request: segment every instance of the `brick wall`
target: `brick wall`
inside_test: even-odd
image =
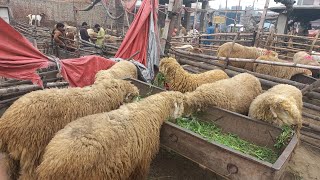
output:
[[[4,5],[9,7],[11,11],[13,16],[13,20],[20,22],[28,23],[28,19],[26,16],[29,14],[36,14],[45,13],[46,15],[43,20],[43,26],[52,27],[55,23],[60,22],[66,22],[70,25],[75,25],[73,9],[73,1],[71,0],[0,0],[0,5]],[[77,21],[79,26],[85,20],[89,25],[93,25],[97,23],[101,25],[105,26],[109,24],[110,25],[113,20],[106,18],[106,13],[104,8],[100,5],[93,8],[92,10],[84,12],[84,11],[78,13],[78,17]],[[89,5],[88,0],[74,0],[75,1],[74,5],[79,9],[81,9]],[[114,7],[110,7],[110,12],[115,13]]]

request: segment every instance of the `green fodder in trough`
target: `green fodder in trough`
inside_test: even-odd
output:
[[[194,117],[192,118],[177,118],[176,124],[182,127],[192,131],[202,136],[210,141],[214,141],[229,147],[233,149],[252,156],[260,160],[272,163],[275,163],[279,156],[279,152],[277,152],[269,148],[256,145],[242,139],[238,136],[234,134],[228,133],[223,133],[221,128],[217,127],[215,124],[207,122],[199,121]],[[287,139],[291,137],[293,131],[289,128],[285,128],[282,133],[277,139],[275,146],[278,150],[279,149],[286,145]]]

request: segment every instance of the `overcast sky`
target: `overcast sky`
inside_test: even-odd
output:
[[[209,3],[210,7],[214,9],[218,9],[220,4],[224,8],[226,4],[226,0],[216,0],[212,1],[209,1]],[[262,9],[264,7],[265,3],[266,0],[256,0],[255,5],[256,8],[260,8]],[[241,6],[244,6],[242,7],[253,5],[254,0],[241,0]],[[239,0],[228,0],[228,7],[235,6],[237,6],[239,4]],[[273,1],[275,0],[270,0],[269,8],[270,7],[278,6],[282,5],[279,3],[277,4]]]

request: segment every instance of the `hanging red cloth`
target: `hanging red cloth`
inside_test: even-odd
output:
[[[138,51],[140,51],[141,52],[137,55],[136,55],[134,59],[146,66],[147,62],[147,57],[148,37],[149,31],[150,15],[158,6],[157,0],[156,2],[152,4],[152,0],[143,0],[138,12],[135,17],[135,18],[128,31],[115,56],[121,58],[125,59],[130,57]]]
[[[69,59],[61,60],[60,63],[62,66],[61,70],[61,74],[65,80],[69,83],[71,87],[82,87],[86,86],[91,85],[94,83],[96,73],[101,70],[109,69],[109,68],[113,66],[116,62],[99,56],[92,55],[74,59]]]
[[[40,68],[46,68],[49,64],[48,58],[39,51],[24,37],[12,27],[8,24],[0,17],[0,76],[8,78],[12,78],[22,80],[31,80],[35,84],[42,86],[42,82],[40,77],[36,74],[36,70]]]

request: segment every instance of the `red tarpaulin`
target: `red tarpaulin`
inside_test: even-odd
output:
[[[40,78],[35,71],[40,68],[44,68],[48,66],[49,62],[46,56],[45,56],[40,52],[24,37],[1,18],[0,19],[0,76],[8,78],[12,78],[22,80],[30,80],[34,83],[42,86],[42,82]]]
[[[96,74],[99,70],[108,69],[113,66],[116,62],[111,60],[109,60],[99,56],[85,56],[85,57],[74,59],[68,59],[60,61],[62,66],[61,71],[61,73],[64,79],[69,82],[70,86],[73,87],[82,87],[90,85],[94,83],[95,76]]]
[[[0,76],[17,79],[26,80],[30,80],[34,83],[42,86],[42,82],[40,78],[36,73],[36,69],[47,67],[49,63],[48,58],[36,49],[32,45],[29,41],[13,28],[8,24],[0,18]],[[66,59],[60,61],[61,69],[61,73],[64,79],[73,87],[82,87],[93,84],[96,73],[100,70],[109,68],[117,62],[103,58],[99,56],[85,56],[85,57],[74,59]]]
[[[153,5],[152,2],[153,0],[143,0],[138,12],[135,17],[135,18],[128,31],[124,39],[115,56],[121,58],[126,59],[130,57],[138,51],[140,51],[140,52],[134,59],[146,66],[147,62],[147,56],[148,38],[149,30],[150,16],[152,11],[154,14],[154,22],[157,22],[157,16],[155,12],[158,7],[158,1],[156,0]]]

